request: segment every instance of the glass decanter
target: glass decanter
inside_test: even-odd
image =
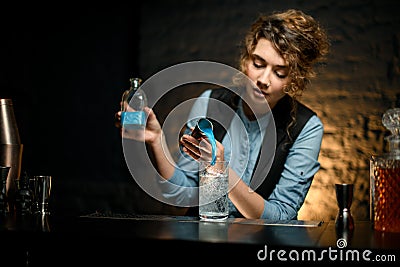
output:
[[[382,123],[392,134],[384,139],[389,143],[389,152],[382,155],[372,156],[370,162],[370,217],[375,229],[376,230],[384,232],[400,232],[400,108],[394,108],[386,111],[382,118]]]

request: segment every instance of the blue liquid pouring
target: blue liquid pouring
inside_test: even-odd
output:
[[[204,118],[201,118],[198,122],[197,124],[199,128],[199,129],[207,138],[211,144],[212,148],[212,158],[211,165],[214,165],[216,160],[216,141],[213,132],[213,128],[212,123],[208,120]]]

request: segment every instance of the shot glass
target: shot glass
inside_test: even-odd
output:
[[[199,163],[199,216],[201,220],[212,221],[223,221],[227,219],[229,214],[228,195],[228,161],[217,161],[213,164],[209,161],[205,161]]]
[[[44,214],[50,214],[49,207],[49,202],[51,190],[51,184],[52,176],[44,175],[36,175],[38,176],[33,176],[33,177],[30,182],[31,182],[31,187],[33,194],[33,211],[37,213]]]

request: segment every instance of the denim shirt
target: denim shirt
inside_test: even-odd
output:
[[[274,220],[284,220],[295,219],[299,210],[304,202],[307,193],[311,185],[313,177],[320,167],[318,160],[323,133],[323,124],[315,114],[308,121],[293,144],[289,151],[280,180],[268,199],[264,199],[264,210],[260,218]],[[241,178],[248,186],[253,172],[261,146],[266,128],[271,119],[271,112],[262,117],[257,121],[250,121],[244,113],[240,102],[237,114],[233,119],[229,129],[222,142],[225,149],[224,158],[230,162],[230,166]],[[182,155],[178,162],[173,175],[168,181],[176,185],[180,185],[182,190],[176,190],[172,191],[168,190],[168,184],[164,183],[163,193],[164,197],[177,199],[177,204],[186,197],[199,197],[195,192],[182,189],[185,187],[198,187],[198,166],[197,162],[188,156]],[[196,121],[192,119],[206,116],[208,101],[211,91],[206,89],[196,100],[189,115],[188,128],[193,127]],[[229,201],[230,211],[230,217],[242,217],[231,201]]]

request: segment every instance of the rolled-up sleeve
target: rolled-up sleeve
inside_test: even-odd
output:
[[[284,167],[281,178],[269,198],[265,200],[264,210],[261,218],[276,220],[285,220],[297,218],[298,211],[303,204],[312,182],[315,174],[320,169],[320,164],[318,160],[323,134],[323,125],[318,117],[315,115],[311,117],[302,130],[289,151]]]

